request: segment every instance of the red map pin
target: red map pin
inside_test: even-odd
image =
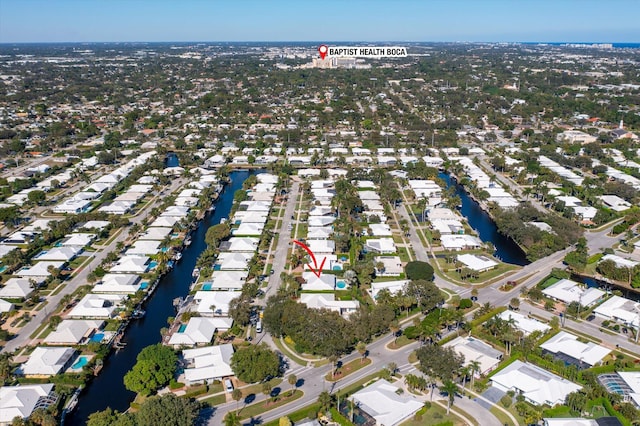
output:
[[[325,45],[320,45],[318,48],[319,53],[322,60],[324,60],[328,52],[328,47]]]

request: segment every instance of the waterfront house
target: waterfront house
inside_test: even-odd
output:
[[[196,311],[200,313],[201,315],[210,317],[215,316],[228,316],[229,308],[229,304],[232,300],[241,296],[241,291],[197,291],[194,296],[194,300],[197,304]]]
[[[44,339],[44,343],[51,345],[80,345],[88,343],[93,334],[104,326],[104,321],[100,320],[76,320],[68,319],[63,321],[57,326],[55,331],[53,331]]]
[[[68,314],[69,318],[110,319],[115,316],[116,311],[127,296],[123,294],[95,294],[91,293],[84,296]]]
[[[26,377],[36,378],[53,376],[62,372],[68,368],[72,364],[76,351],[70,347],[36,347],[29,357],[27,361],[18,367],[17,373]]]
[[[14,418],[26,419],[37,409],[46,409],[51,405],[57,403],[58,397],[54,391],[54,384],[21,384],[16,386],[6,386],[0,387],[0,425],[9,425],[14,424]]]
[[[133,274],[115,274],[109,273],[104,275],[100,281],[96,283],[92,290],[93,293],[108,293],[129,294],[133,294],[140,290],[140,276]]]
[[[234,351],[232,344],[218,345],[192,349],[182,350],[182,357],[188,365],[184,372],[185,382],[189,385],[193,385],[204,382],[211,383],[215,380],[221,380],[226,377],[233,376],[234,373],[231,367],[231,361]]]
[[[207,344],[211,342],[216,332],[229,330],[233,324],[233,319],[229,318],[217,318],[191,317],[186,325],[181,325],[179,329],[171,335],[168,344],[177,349],[182,346],[198,346]]]
[[[541,291],[545,294],[545,295],[553,299],[558,300],[566,304],[570,304],[572,302],[579,302],[581,306],[589,307],[601,300],[605,294],[603,291],[593,287],[589,288],[585,288],[585,286],[568,279],[561,279],[561,280]]]

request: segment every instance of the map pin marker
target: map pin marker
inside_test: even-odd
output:
[[[320,45],[318,48],[319,53],[322,60],[324,60],[328,52],[328,47],[325,45]]]

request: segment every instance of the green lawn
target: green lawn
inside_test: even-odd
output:
[[[287,389],[281,393],[275,400],[271,399],[253,404],[245,407],[241,409],[239,414],[241,419],[256,417],[263,413],[274,409],[294,401],[302,397],[304,393],[300,390],[295,390],[292,396]]]
[[[448,417],[446,414],[446,409],[436,404],[432,404],[431,408],[428,409],[424,408],[418,411],[412,419],[400,424],[403,426],[432,426],[446,424],[445,422],[449,422],[448,424],[457,426],[466,424],[456,416],[451,413]]]
[[[336,381],[365,367],[371,363],[371,359],[367,358],[363,360],[359,358],[348,363],[343,365],[333,374],[331,372],[326,375],[325,378],[328,381]]]
[[[212,406],[214,406],[222,404],[226,402],[226,395],[224,394],[219,394],[221,395],[216,395],[212,397],[202,400],[202,402],[206,403]]]

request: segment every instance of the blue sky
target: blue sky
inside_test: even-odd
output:
[[[354,0],[296,1],[274,0],[0,0],[0,42],[180,41],[503,41],[571,41],[640,42],[640,0]]]

